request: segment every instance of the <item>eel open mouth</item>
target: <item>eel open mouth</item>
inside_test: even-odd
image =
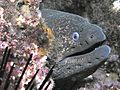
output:
[[[104,41],[98,44],[96,44],[91,47],[87,49],[83,52],[80,52],[74,53],[70,55],[69,55],[57,63],[57,67],[55,67],[54,74],[53,78],[54,77],[56,79],[63,78],[72,77],[72,76],[74,77],[78,75],[81,79],[82,79],[90,75],[96,71],[97,69],[98,68],[106,61],[111,51],[110,47],[109,46],[105,44],[106,45],[102,45],[104,44]]]
[[[87,54],[93,51],[97,48],[103,45],[105,45],[105,40],[100,42],[99,42],[93,45],[85,50],[79,52],[79,51],[75,53],[69,54],[66,56],[65,57],[65,58],[70,57],[82,55]]]

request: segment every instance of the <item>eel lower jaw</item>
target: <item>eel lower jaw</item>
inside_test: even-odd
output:
[[[110,47],[107,45],[101,45],[91,52],[83,55],[80,55],[68,57],[57,63],[56,67],[54,68],[53,77],[54,79],[58,79],[62,78],[60,79],[64,78],[62,79],[69,78],[79,76],[80,79],[82,79],[90,75],[96,71],[107,59],[108,58],[111,51]]]

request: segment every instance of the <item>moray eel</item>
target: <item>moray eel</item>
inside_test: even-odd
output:
[[[68,80],[74,77],[81,79],[82,79],[92,74],[105,62],[109,55],[111,50],[109,46],[107,45],[103,45],[103,43],[106,39],[106,37],[102,30],[99,26],[90,23],[83,18],[77,15],[72,14],[55,10],[46,9],[42,9],[41,12],[42,12],[42,16],[47,25],[52,29],[54,34],[55,38],[53,41],[54,43],[52,44],[54,49],[49,55],[50,59],[54,61],[56,64],[56,65],[53,72],[53,76],[52,76],[55,80],[64,79]]]

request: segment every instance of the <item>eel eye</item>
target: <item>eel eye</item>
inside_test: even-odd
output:
[[[72,39],[75,41],[77,41],[78,40],[80,36],[78,32],[74,32],[72,35]]]

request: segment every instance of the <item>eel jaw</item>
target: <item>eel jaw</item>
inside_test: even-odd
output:
[[[92,74],[105,62],[109,55],[111,51],[110,47],[106,45],[101,45],[103,46],[100,46],[96,48],[92,51],[89,53],[81,55],[77,55],[77,56],[74,55],[70,57],[68,57],[57,63],[57,64],[54,69],[53,73],[53,77],[55,80],[62,79],[66,80],[67,78],[67,80],[73,77],[79,77],[79,79],[82,79]]]
[[[83,32],[83,34],[84,35],[80,34],[80,36],[81,36],[78,42],[79,44],[72,47],[67,51],[64,53],[63,59],[67,57],[75,56],[79,55],[83,55],[91,52],[96,48],[98,48],[98,47],[103,45],[106,40],[106,37],[104,33],[103,32],[102,28],[101,28],[98,26],[94,24],[85,24],[86,28],[88,26],[89,27],[87,32],[83,31],[81,33]],[[84,33],[88,33],[86,34],[84,34]]]
[[[68,54],[70,53],[64,54],[66,55],[62,58],[64,59],[70,57],[79,56],[80,55],[84,55],[93,51],[97,48],[103,45],[104,45],[105,41],[106,40],[99,42],[86,49],[82,51],[80,50],[79,52],[79,47],[74,47],[74,51],[78,51],[76,52],[75,52]]]

